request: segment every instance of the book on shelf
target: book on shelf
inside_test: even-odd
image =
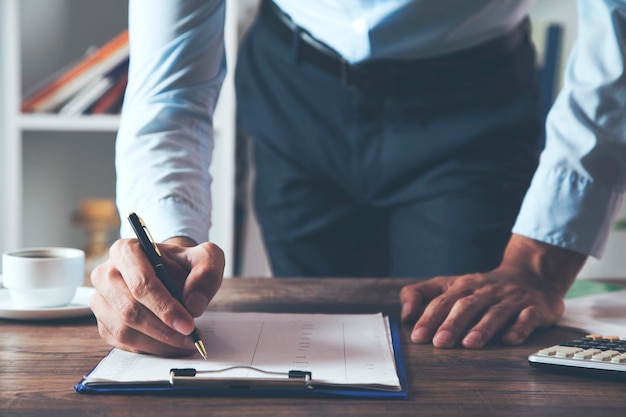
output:
[[[116,114],[120,113],[128,79],[128,73],[126,70],[114,83],[86,112],[90,114]]]
[[[31,94],[27,94],[25,99],[22,103],[21,109],[23,113],[40,112],[53,112],[88,86],[110,73],[116,68],[128,60],[129,53],[128,38],[128,30],[125,29],[111,40],[98,48],[88,50],[84,56],[76,62],[54,74],[37,86]]]
[[[89,109],[102,97],[111,90],[118,80],[127,77],[128,67],[128,58],[108,73],[96,78],[92,80],[59,108],[58,113],[62,115],[77,115],[90,113]]]

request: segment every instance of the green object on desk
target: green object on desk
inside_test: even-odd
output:
[[[592,295],[607,293],[626,289],[626,286],[611,284],[590,280],[577,279],[574,283],[565,296],[565,299],[569,299],[574,298]]]

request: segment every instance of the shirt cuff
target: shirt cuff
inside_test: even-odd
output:
[[[513,233],[521,235],[553,245],[598,258],[602,255],[613,220],[620,208],[623,196],[621,192],[593,181],[577,172],[558,167],[544,168],[540,164],[522,204],[521,209],[513,229]]]
[[[194,210],[188,205],[181,202],[174,198],[166,198],[156,202],[153,206],[142,208],[141,213],[137,213],[145,222],[153,237],[156,242],[162,242],[173,237],[186,237],[191,239],[198,243],[207,242],[210,225],[210,209],[205,213],[200,213]],[[121,232],[121,237],[126,238],[135,237],[129,222],[122,222]]]

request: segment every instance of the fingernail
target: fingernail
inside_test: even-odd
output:
[[[195,317],[200,316],[204,311],[208,305],[209,301],[207,296],[200,292],[192,292],[187,298],[185,303],[186,307],[192,316],[193,315]]]
[[[463,341],[463,344],[465,347],[472,348],[482,347],[483,342],[483,338],[481,333],[478,331],[474,330],[467,334]]]
[[[445,330],[438,332],[433,339],[433,344],[437,346],[438,347],[448,347],[452,346],[454,342],[453,335],[450,331],[446,330]]]
[[[415,343],[424,343],[429,341],[429,333],[430,335],[429,329],[424,327],[421,327],[414,330],[411,335],[411,341]]]

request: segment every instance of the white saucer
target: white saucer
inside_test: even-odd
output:
[[[15,306],[9,294],[8,290],[4,288],[0,288],[0,319],[35,320],[61,319],[88,316],[92,314],[89,304],[89,300],[95,289],[91,287],[78,287],[74,298],[70,304],[62,307],[31,309],[22,309]]]

